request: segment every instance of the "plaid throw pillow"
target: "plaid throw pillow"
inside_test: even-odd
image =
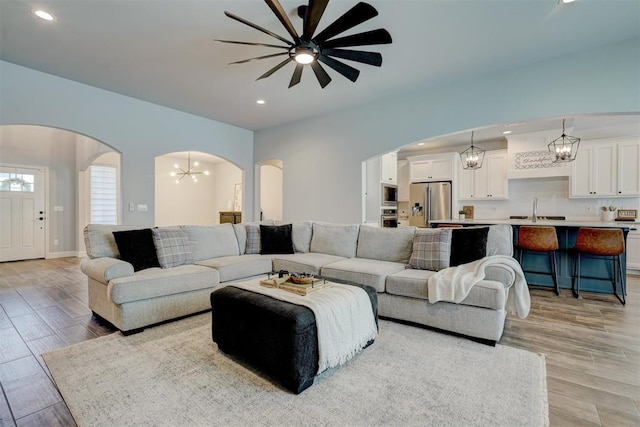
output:
[[[450,263],[451,239],[452,233],[452,229],[426,229],[424,230],[418,230],[415,235],[413,242],[413,251],[409,262],[412,268],[436,271],[449,267]]]
[[[246,225],[246,233],[247,237],[246,242],[246,254],[261,254],[261,233],[260,229],[258,225]]]
[[[192,251],[190,241],[187,234],[184,230],[176,228],[153,228],[153,239],[159,263],[162,268],[169,268],[181,265],[193,263]]]

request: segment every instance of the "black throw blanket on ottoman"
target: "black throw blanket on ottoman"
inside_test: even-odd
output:
[[[319,352],[315,317],[313,311],[306,307],[279,300],[268,296],[230,286],[215,290],[211,295],[212,315],[212,337],[220,350],[241,360],[260,370],[289,390],[297,394],[311,386],[318,371]],[[370,299],[374,315],[377,324],[377,295],[374,287],[354,285],[364,289]]]

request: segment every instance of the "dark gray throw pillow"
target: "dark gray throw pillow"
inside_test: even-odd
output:
[[[456,266],[478,260],[486,256],[486,252],[487,240],[489,227],[474,228],[466,228],[452,229],[451,244],[450,266]]]
[[[290,224],[278,226],[260,225],[261,254],[293,254],[294,252],[292,238],[292,225]]]
[[[156,267],[160,267],[153,239],[152,229],[137,230],[117,231],[113,232],[114,238],[116,242],[121,259],[132,264],[134,271],[138,271],[149,268]]]

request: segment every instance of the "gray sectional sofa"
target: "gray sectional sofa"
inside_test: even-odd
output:
[[[84,231],[87,256],[81,263],[81,270],[88,276],[89,306],[92,311],[125,333],[136,332],[149,325],[210,309],[209,297],[212,291],[224,286],[279,270],[310,273],[330,279],[372,286],[377,290],[380,317],[414,323],[490,342],[498,341],[503,333],[508,292],[514,281],[514,273],[499,267],[487,267],[485,279],[473,287],[468,296],[460,303],[438,302],[432,305],[428,300],[427,280],[435,271],[410,267],[409,263],[414,253],[414,239],[421,233],[436,232],[417,228],[378,228],[361,225],[335,224],[319,222],[304,222],[291,224],[292,254],[264,254],[256,253],[256,237],[260,246],[259,223],[225,224],[217,226],[190,226],[171,227],[188,238],[187,257],[183,264],[165,268],[157,267],[134,271],[132,264],[121,259],[113,232],[144,228],[134,226],[88,225]],[[512,230],[509,225],[494,225],[489,228],[486,244],[486,255],[513,255]],[[280,225],[267,221],[262,225]]]

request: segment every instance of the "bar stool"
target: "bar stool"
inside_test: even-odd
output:
[[[559,296],[559,289],[557,267],[556,253],[559,247],[555,226],[520,226],[518,232],[518,240],[517,247],[519,250],[519,261],[522,266],[524,252],[546,253],[550,261],[555,294]]]
[[[575,253],[574,274],[572,278],[572,288],[575,298],[579,297],[580,289],[580,261],[582,256],[603,259],[609,259],[613,261],[613,277],[612,281],[613,293],[623,305],[626,304],[626,281],[623,275],[622,265],[620,256],[625,250],[623,231],[621,229],[605,228],[591,228],[584,227],[579,228],[574,249]],[[622,295],[617,294],[617,285],[619,279]]]

